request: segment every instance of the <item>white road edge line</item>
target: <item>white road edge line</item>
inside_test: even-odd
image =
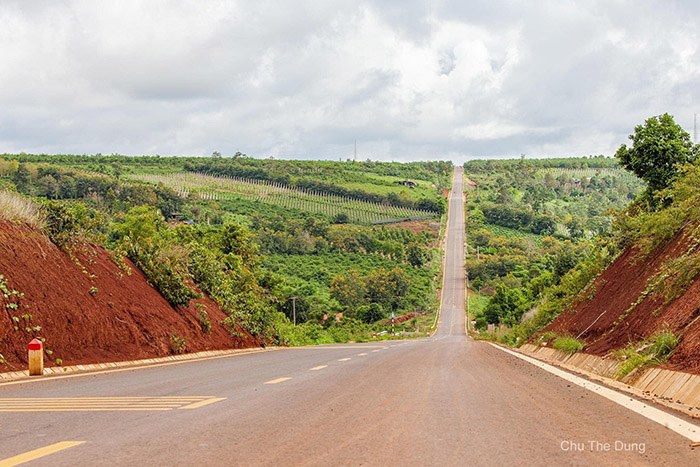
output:
[[[668,413],[653,407],[629,396],[579,377],[553,366],[530,357],[491,343],[493,347],[519,358],[561,378],[597,394],[630,410],[654,422],[661,424],[693,442],[700,442],[700,427]]]

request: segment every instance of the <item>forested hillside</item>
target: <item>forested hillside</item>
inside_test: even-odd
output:
[[[622,209],[643,190],[644,182],[620,167],[614,158],[596,157],[558,159],[476,160],[465,164],[465,176],[472,182],[467,184],[468,247],[467,265],[472,291],[478,293],[471,299],[474,306],[471,311],[479,329],[485,329],[488,323],[512,326],[519,322],[524,314],[533,308],[546,290],[559,284],[567,272],[594,252],[594,237],[609,232],[613,221],[612,210]]]

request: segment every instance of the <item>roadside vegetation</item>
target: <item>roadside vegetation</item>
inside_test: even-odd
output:
[[[632,344],[616,352],[615,356],[622,362],[618,371],[618,379],[622,379],[637,369],[652,365],[656,365],[662,363],[667,360],[678,344],[679,340],[671,331],[663,331],[642,342],[636,344]]]
[[[682,294],[700,273],[700,163],[697,157],[700,149],[691,143],[690,137],[667,115],[650,118],[631,135],[632,147],[622,146],[614,159],[599,157],[566,160],[504,161],[501,169],[509,174],[507,178],[499,174],[499,161],[478,161],[474,176],[477,183],[469,193],[470,245],[481,246],[478,258],[470,251],[468,268],[476,286],[490,286],[494,292],[482,315],[477,317],[477,328],[484,328],[488,322],[506,325],[510,331],[500,334],[499,340],[510,345],[520,345],[549,324],[561,313],[595,296],[594,280],[625,248],[635,248],[643,254],[649,254],[678,235],[684,235],[686,248],[680,256],[667,259],[632,308],[650,294],[659,294],[667,305]],[[663,361],[678,343],[678,338],[670,332],[664,332],[620,351],[618,357],[623,360],[620,378],[639,366]],[[503,236],[486,244],[483,237],[495,234],[484,227],[492,223],[518,231],[519,235]],[[586,343],[569,337],[557,337],[553,345],[568,351],[581,350]],[[551,342],[554,336],[544,334],[539,337],[539,342]],[[525,235],[538,235],[543,238],[527,241]],[[501,214],[493,216],[493,204],[504,203],[495,210]],[[542,198],[533,193],[550,193]],[[566,206],[566,211],[558,211],[557,206]]]
[[[465,164],[465,175],[472,182],[467,184],[468,249],[466,263],[472,290],[479,296],[491,297],[485,305],[473,309],[471,314],[478,330],[483,331],[490,324],[512,328],[518,326],[526,315],[530,318],[536,310],[538,326],[550,320],[582,291],[590,280],[607,264],[613,254],[597,238],[610,232],[614,220],[611,211],[624,208],[642,190],[645,184],[618,166],[614,159],[597,156],[583,158],[530,160],[524,157],[517,160],[494,160],[472,161]],[[504,333],[502,339],[506,340],[520,337]]]

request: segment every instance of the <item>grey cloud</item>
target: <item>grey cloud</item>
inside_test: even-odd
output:
[[[229,155],[239,150],[256,156],[339,157],[351,154],[357,138],[360,156],[396,160],[490,156],[610,154],[645,117],[668,111],[692,131],[693,102],[698,99],[699,9],[695,2],[625,1],[578,2],[498,0],[460,1],[456,0],[260,2],[130,1],[66,1],[61,3],[16,1],[0,3],[0,62],[0,152],[210,154],[214,149]]]

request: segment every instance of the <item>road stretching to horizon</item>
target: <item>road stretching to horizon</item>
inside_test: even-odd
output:
[[[169,365],[0,385],[0,467],[32,459],[35,465],[539,465],[700,465],[700,454],[690,449],[687,439],[650,420],[487,344],[468,339],[465,332],[464,209],[461,168],[457,168],[450,198],[441,311],[437,331],[432,338],[273,350],[257,353]]]

